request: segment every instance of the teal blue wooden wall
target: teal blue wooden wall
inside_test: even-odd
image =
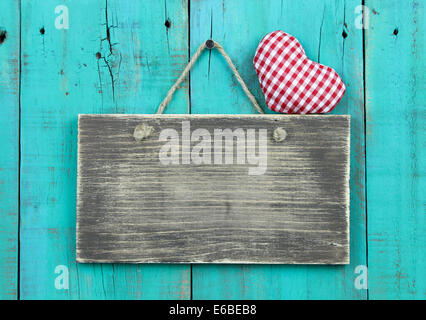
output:
[[[425,1],[367,0],[316,0],[302,1],[280,0],[169,0],[159,1],[89,0],[11,0],[0,2],[0,249],[0,299],[361,299],[426,298],[425,148],[426,83],[425,78]],[[311,59],[335,68],[347,85],[347,93],[333,113],[351,115],[351,264],[346,266],[233,265],[164,265],[76,264],[75,259],[76,146],[78,113],[153,113],[200,43],[211,37],[222,44],[233,59],[249,87],[264,107],[264,101],[252,64],[255,49],[263,34],[280,29],[297,36]],[[253,113],[252,107],[221,57],[215,51],[203,55],[166,110],[167,113]],[[55,29],[56,6],[64,4],[69,8],[69,29]],[[364,267],[368,265],[368,290],[355,285]],[[361,28],[359,6],[364,4],[369,17],[365,30]],[[58,286],[58,277],[64,276],[64,266],[69,272],[69,287]]]

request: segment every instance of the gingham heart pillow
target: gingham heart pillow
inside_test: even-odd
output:
[[[344,83],[334,69],[312,61],[308,59],[303,48],[297,39],[290,35],[281,31],[276,31],[266,35],[261,41],[256,51],[253,63],[268,106],[273,111],[284,113],[297,113],[301,114],[312,113],[325,113],[330,111],[336,106],[343,96],[346,89]]]

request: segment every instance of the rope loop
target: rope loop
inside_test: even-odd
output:
[[[257,111],[262,114],[264,113],[253,95],[249,90],[237,70],[231,59],[220,44],[213,40],[208,40],[200,45],[195,53],[192,57],[182,73],[174,84],[169,90],[166,96],[160,105],[157,111],[157,114],[163,114],[165,108],[171,100],[174,93],[178,87],[187,75],[195,63],[198,59],[204,49],[210,49],[216,48],[221,54],[225,59],[227,63],[233,72],[237,80],[241,86],[243,90]]]

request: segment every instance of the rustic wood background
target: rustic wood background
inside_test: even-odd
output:
[[[264,298],[289,299],[340,298],[344,299],[425,298],[425,158],[425,24],[424,1],[368,0],[309,0],[303,1],[281,0],[256,1],[238,0],[168,0],[164,1],[74,0],[0,1],[0,144],[2,151],[0,158],[0,297],[8,299],[54,298],[59,299],[115,298],[138,299]],[[351,264],[346,266],[212,265],[80,265],[75,262],[75,230],[77,113],[153,113],[199,44],[211,37],[222,43],[238,67],[242,76],[264,107],[264,102],[251,61],[256,47],[263,35],[279,28],[300,39],[309,58],[334,67],[347,84],[347,92],[333,113],[351,114]],[[217,52],[204,54],[165,112],[171,113],[252,113],[252,107]],[[69,7],[70,25],[68,30],[55,29],[55,7],[65,3]],[[69,289],[57,290],[54,284],[58,264],[69,268]],[[356,288],[357,267],[368,265],[369,290]],[[357,29],[358,5],[367,5],[369,16],[369,29]]]
[[[309,116],[283,115],[182,115],[78,115],[77,228],[76,242],[78,262],[190,263],[349,264],[349,195],[350,117],[334,115]],[[237,147],[232,146],[233,164],[188,164],[184,163],[165,165],[160,162],[159,151],[167,142],[159,138],[161,130],[172,129],[179,133],[179,159],[188,154],[199,141],[191,141],[183,135],[183,121],[188,123],[191,131],[201,128],[212,134],[210,146],[218,144],[212,133],[217,129],[244,130],[254,130],[256,138],[244,137],[244,164],[237,164]],[[249,171],[260,165],[247,163],[248,152],[245,143],[253,145],[257,154],[265,160],[262,174],[249,176]],[[154,129],[150,136],[138,143],[133,136],[133,131],[141,122]],[[278,142],[272,138],[275,128],[284,128],[287,133],[286,140]],[[210,162],[218,156],[215,150],[210,150]],[[259,129],[267,130],[267,137],[259,137]],[[261,153],[260,143],[267,148],[266,154]],[[220,155],[224,159],[226,150],[223,146]],[[190,147],[189,151],[183,150],[184,143]]]

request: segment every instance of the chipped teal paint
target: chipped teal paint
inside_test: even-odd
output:
[[[153,113],[165,93],[187,61],[188,47],[188,26],[185,1],[167,1],[167,12],[163,3],[139,1],[107,1],[89,1],[64,1],[69,8],[70,24],[69,30],[57,30],[54,26],[56,0],[22,1],[22,84],[21,103],[22,113],[21,230],[21,250],[20,287],[22,299],[187,299],[190,295],[190,267],[185,265],[84,265],[75,263],[76,148],[77,144],[77,113]],[[57,265],[66,265],[69,269],[69,290],[57,289],[54,282],[58,275],[54,272]],[[185,113],[188,108],[187,90],[183,90],[175,99],[168,112]],[[166,13],[174,22],[172,30],[166,31],[164,23]],[[43,26],[45,30],[44,36],[39,31]]]
[[[426,141],[425,129],[426,111],[426,89],[425,30],[426,26],[425,1],[405,1],[403,6],[399,1],[367,1],[367,5],[377,13],[370,17],[370,28],[367,32],[366,53],[366,62],[368,67],[366,72],[367,152],[368,246],[368,254],[370,295],[371,299],[426,299],[426,232],[425,208],[426,204],[426,155],[425,151]]]
[[[18,180],[19,152],[19,39],[19,5],[17,1],[0,1],[0,8],[0,123],[0,146],[1,150],[0,161],[0,299],[17,299],[17,260],[18,250],[17,246],[18,230]]]
[[[277,29],[282,29],[298,38],[304,47],[309,57],[331,66],[341,74],[349,89],[334,113],[352,114],[351,179],[351,263],[347,266],[322,266],[202,265],[193,265],[193,299],[366,299],[367,293],[354,287],[354,268],[358,265],[366,265],[366,255],[364,177],[364,127],[362,31],[354,29],[354,9],[362,1],[346,1],[346,5],[341,1],[268,1],[267,5],[260,1],[226,1],[222,3],[213,0],[191,3],[191,50],[195,51],[198,43],[211,36],[222,44],[234,61],[242,76],[248,83],[248,87],[254,92],[261,103],[265,105],[252,63],[255,48],[264,34]],[[226,64],[217,52],[212,52],[211,57],[207,54],[202,57],[191,73],[191,113],[255,113],[250,103],[234,79]],[[354,31],[344,41],[342,34],[345,22]],[[309,28],[305,22],[309,16]]]
[[[153,299],[190,298],[191,286],[190,267],[186,265],[76,265],[75,260],[75,191],[76,121],[78,113],[153,113],[187,61],[189,45],[192,53],[199,44],[211,36],[223,44],[262,105],[264,101],[251,63],[256,45],[265,33],[280,28],[299,38],[310,58],[333,67],[342,75],[349,89],[334,113],[352,114],[351,199],[351,264],[347,266],[276,266],[193,265],[192,290],[194,299],[317,298],[367,299],[367,291],[354,289],[355,266],[369,264],[369,298],[426,298],[424,274],[425,267],[424,172],[425,116],[424,1],[410,1],[402,6],[400,1],[365,0],[370,10],[370,28],[365,33],[366,80],[367,160],[365,164],[363,53],[362,31],[355,28],[355,8],[361,0],[292,1],[288,0],[254,1],[232,0],[216,1],[174,0],[157,1],[63,0],[70,12],[70,30],[55,30],[55,8],[60,2],[51,0],[19,1],[0,1],[0,28],[8,31],[7,40],[0,45],[0,145],[2,149],[0,166],[0,299],[17,297],[19,120],[19,64],[22,68],[21,113],[20,298],[91,299]],[[221,57],[214,50],[211,55],[205,52],[191,73],[191,93],[188,80],[176,94],[166,113],[185,113],[191,108],[192,113],[253,113],[252,108]],[[69,290],[56,290],[54,269],[58,265],[68,265],[70,274]],[[20,56],[19,51],[20,14],[22,38]],[[365,192],[368,196],[368,218],[366,214]],[[167,18],[171,23],[168,29],[164,24]],[[107,39],[107,16],[110,37]],[[346,40],[342,38],[343,29],[347,34]]]

